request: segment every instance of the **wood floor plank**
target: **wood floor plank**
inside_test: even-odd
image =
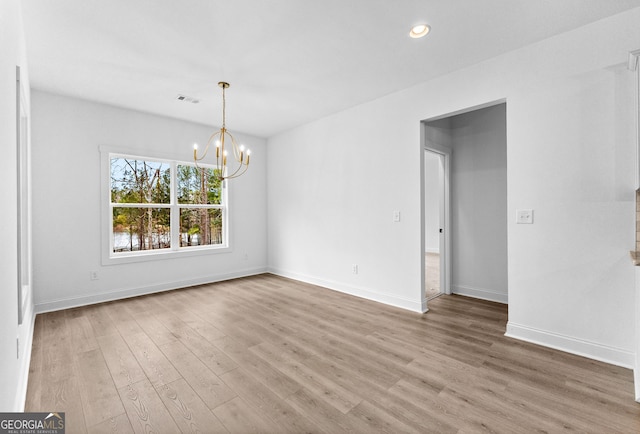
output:
[[[211,342],[217,339],[219,339],[225,336],[223,332],[214,327],[213,325],[196,315],[186,315],[182,319],[186,324],[208,341]]]
[[[98,348],[98,344],[93,332],[93,328],[90,321],[86,315],[81,314],[67,319],[67,327],[71,334],[70,339],[73,344],[72,349],[74,353],[79,353],[91,350],[94,350]]]
[[[125,308],[129,300],[123,300],[119,301],[105,303],[104,308],[113,324],[114,324],[121,335],[124,336],[143,333],[143,331],[136,321],[134,317],[129,314],[128,309]]]
[[[162,400],[178,426],[182,432],[199,433],[224,433],[228,432],[224,426],[212,412],[198,395],[184,379],[179,379],[167,385],[160,386],[157,390]]]
[[[483,397],[476,395],[470,396],[466,394],[462,395],[456,390],[450,388],[446,388],[440,393],[438,402],[445,407],[450,412],[456,414],[461,421],[464,432],[480,432],[525,433],[531,431],[531,427],[522,424],[515,421],[508,409],[504,408],[498,408],[488,405]]]
[[[43,334],[41,341],[43,345],[42,354],[43,359],[42,374],[45,378],[52,378],[56,379],[67,378],[73,375],[73,355],[71,339],[71,334],[67,326],[65,311],[50,312],[44,317]]]
[[[230,388],[201,361],[186,347],[179,341],[172,343],[166,344],[160,347],[162,351],[178,370],[181,375],[198,394],[209,408],[213,409],[237,396],[235,392]]]
[[[274,424],[260,409],[251,406],[240,397],[237,397],[217,407],[213,412],[230,433],[277,433],[279,430],[278,425]]]
[[[166,357],[163,353],[147,335],[143,333],[127,335],[123,337],[140,366],[144,371],[150,382],[155,386],[169,383],[180,378],[180,375],[171,362]]]
[[[324,432],[519,433],[541,432],[640,433],[640,405],[633,401],[633,374],[630,370],[504,337],[508,311],[505,305],[459,296],[441,296],[430,301],[428,314],[410,312],[299,282],[267,274],[40,315],[36,317],[26,404],[27,411],[66,411],[68,432],[163,432],[302,433]]]
[[[25,411],[45,412],[58,411],[64,411],[66,428],[68,432],[79,433],[83,433],[87,432],[83,403],[79,386],[82,380],[73,376],[71,377],[62,379],[55,381],[47,381],[42,387],[40,399],[40,405],[36,408],[26,407]]]
[[[115,324],[109,315],[105,304],[101,304],[99,305],[94,305],[85,307],[86,311],[86,315],[93,328],[93,333],[96,338],[103,336],[115,334],[120,334]]]
[[[259,344],[260,340],[254,337],[235,325],[236,322],[242,320],[242,316],[226,310],[217,308],[212,309],[202,304],[194,304],[184,308],[180,311],[182,315],[194,319],[201,324],[200,329],[207,328],[202,325],[202,321],[208,324],[210,333],[203,334],[210,342],[227,336],[231,336],[237,341],[249,346]],[[188,325],[181,320],[177,321],[175,315],[171,315],[171,320],[168,324],[173,326],[172,331],[174,332]],[[215,339],[212,335],[218,335]]]
[[[139,434],[156,433],[176,433],[181,432],[169,413],[156,391],[148,380],[145,379],[141,381],[118,389],[119,394],[134,432]]]
[[[223,375],[221,379],[234,390],[236,390],[239,396],[250,404],[264,411],[267,415],[283,432],[294,433],[306,433],[321,432],[322,430],[311,422],[305,417],[292,408],[290,405],[280,398],[268,388],[256,380],[242,368],[238,368]]]
[[[126,413],[111,418],[91,427],[87,430],[92,434],[134,434],[134,431],[131,425],[128,417]],[[70,428],[68,432],[72,432]]]
[[[296,381],[318,397],[341,412],[346,413],[356,406],[362,401],[362,397],[350,391],[293,359],[285,355],[275,346],[267,342],[261,344],[250,348],[250,351],[262,358],[276,368]]]
[[[374,393],[367,399],[374,405],[384,409],[407,424],[417,428],[422,432],[439,433],[454,433],[458,431],[458,426],[464,421],[455,419],[439,402],[438,393],[426,386],[422,382],[411,379],[403,379],[384,393]]]
[[[329,404],[318,395],[303,388],[298,391],[287,398],[285,401],[300,413],[305,415],[324,431],[328,433],[339,433],[343,432],[362,433],[371,432],[369,425],[358,418],[350,417]]]
[[[527,405],[536,407],[543,406],[546,414],[556,415],[560,412],[564,421],[569,425],[590,427],[583,429],[604,432],[640,432],[640,409],[637,403],[625,401],[619,403],[619,407],[614,409],[609,402],[605,401],[602,407],[599,402],[592,399],[584,399],[583,394],[576,394],[572,391],[560,388],[549,394],[548,388],[543,384],[533,384],[527,381],[512,381],[506,391],[519,396],[526,396]],[[606,398],[606,395],[600,397]]]
[[[373,405],[366,400],[362,402],[349,413],[351,415],[365,423],[368,428],[365,432],[377,432],[392,433],[396,432],[409,433],[420,433],[421,430],[410,426],[402,422],[387,411]]]
[[[495,391],[476,391],[475,394],[484,397],[486,401],[505,410],[515,418],[522,427],[532,431],[535,430],[550,432],[560,432],[564,431],[583,432],[590,432],[596,427],[584,417],[574,418],[560,406],[553,409],[547,408],[543,410],[535,399],[531,399],[531,396],[524,397],[511,389],[507,388],[493,393]]]
[[[78,375],[78,388],[82,401],[86,425],[92,426],[123,413],[124,411],[122,404],[118,398],[118,394],[100,349],[96,349],[82,353],[76,355],[75,359]]]
[[[97,338],[98,342],[115,385],[118,388],[135,383],[146,378],[143,370],[128,346],[119,334],[113,335],[105,335]]]
[[[172,331],[173,335],[183,344],[210,369],[218,376],[230,370],[235,369],[238,365],[221,350],[203,337],[203,336],[183,322],[179,328]]]
[[[411,377],[420,380],[422,385],[432,387],[436,390],[441,390],[452,384],[462,384],[470,386],[486,385],[495,389],[504,389],[506,386],[504,381],[494,382],[492,378],[482,377],[478,375],[479,371],[476,367],[464,363],[435,353],[428,358],[425,356],[419,356],[406,366],[409,373],[405,377]]]
[[[301,385],[269,364],[259,357],[254,354],[246,347],[242,344],[229,337],[225,337],[214,342],[215,345],[223,351],[247,372],[270,389],[274,393],[283,399],[300,389]]]
[[[136,322],[154,343],[159,346],[167,343],[174,342],[177,338],[153,313],[144,312],[139,314],[134,317]]]
[[[270,310],[264,309],[264,312],[246,311],[242,308],[246,314],[241,325],[244,331],[249,331],[255,336],[257,331],[261,338],[275,345],[280,346],[283,350],[287,351],[292,358],[300,361],[317,354],[313,351],[311,346],[303,346],[294,344],[291,340],[287,338],[295,335],[300,331],[291,322],[291,316],[275,310]],[[238,308],[238,304],[233,306]]]

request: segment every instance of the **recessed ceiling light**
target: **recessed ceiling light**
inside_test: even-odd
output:
[[[419,38],[423,37],[428,34],[430,30],[430,26],[426,24],[419,24],[412,27],[410,32],[409,35],[411,38]]]

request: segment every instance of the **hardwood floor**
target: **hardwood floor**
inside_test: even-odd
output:
[[[442,294],[440,287],[440,255],[437,253],[425,253],[425,295],[428,301]]]
[[[67,433],[102,432],[134,433],[220,432],[243,433],[435,432],[448,433],[497,432],[512,433],[549,432],[640,433],[640,405],[633,401],[632,371],[504,337],[508,309],[503,305],[456,296],[442,296],[429,303],[430,311],[424,316],[267,274],[258,276],[40,315],[36,318],[26,411],[66,411]]]

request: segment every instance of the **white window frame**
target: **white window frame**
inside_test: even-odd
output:
[[[101,162],[101,203],[102,265],[108,265],[161,260],[174,258],[230,252],[230,233],[229,190],[224,180],[220,204],[210,205],[188,204],[179,204],[177,200],[177,165],[194,166],[194,163],[173,158],[169,155],[163,155],[156,152],[145,152],[133,153],[124,149],[100,146]],[[170,190],[170,202],[166,204],[112,204],[111,199],[111,158],[124,158],[166,163],[170,166],[171,179]],[[170,224],[171,228],[171,248],[123,252],[113,252],[113,207],[156,208],[167,208],[171,210]],[[180,208],[206,208],[222,210],[222,244],[180,247]],[[198,164],[202,167],[217,169],[216,165]]]
[[[26,83],[21,76],[21,67],[16,65],[16,164],[17,200],[16,204],[17,214],[17,225],[16,229],[17,237],[16,250],[17,265],[18,325],[22,324],[26,313],[31,302],[32,274],[32,245],[31,241],[32,233],[31,170],[30,109],[25,87]]]

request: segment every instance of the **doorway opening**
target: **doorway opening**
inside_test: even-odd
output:
[[[422,189],[423,211],[423,310],[427,311],[427,300],[442,294],[456,294],[508,304],[507,183],[506,102],[501,100],[423,121],[421,132],[423,155]]]
[[[446,170],[445,165],[447,154],[429,149],[424,149],[424,189],[425,237],[424,241],[425,247],[424,252],[425,258],[425,297],[427,301],[445,293],[446,289],[445,281],[446,271],[444,238],[445,220],[445,180]]]

